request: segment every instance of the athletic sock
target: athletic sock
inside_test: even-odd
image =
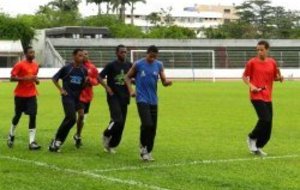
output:
[[[15,131],[17,127],[17,125],[15,125],[11,124],[10,132],[10,136],[15,136]]]
[[[29,129],[29,144],[32,144],[30,143],[35,142],[36,129]]]

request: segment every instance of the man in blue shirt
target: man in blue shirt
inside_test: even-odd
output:
[[[139,116],[141,121],[140,142],[140,155],[142,160],[146,161],[150,161],[154,160],[151,154],[153,148],[157,125],[157,109],[158,105],[157,90],[157,85],[158,77],[160,77],[163,86],[168,86],[172,85],[172,81],[166,79],[166,77],[163,66],[161,62],[157,60],[158,53],[158,49],[155,45],[148,46],[146,57],[137,61],[132,67],[127,74],[125,78],[131,96],[136,96],[136,99]],[[131,78],[135,77],[136,93],[134,91],[131,86]]]
[[[83,106],[82,108],[79,100],[80,94],[86,82],[87,78],[87,70],[82,64],[84,56],[84,53],[82,49],[75,49],[73,52],[73,62],[64,66],[54,75],[52,80],[59,91],[62,98],[62,102],[65,114],[65,117],[57,131],[55,137],[50,144],[49,151],[54,152],[58,152],[61,146],[64,142],[70,130],[74,125],[76,121],[76,110],[78,113],[83,112]],[[62,88],[59,83],[59,79],[63,80],[62,81]],[[79,114],[80,116],[84,114]]]

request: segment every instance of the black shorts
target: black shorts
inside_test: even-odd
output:
[[[63,106],[65,109],[69,109],[72,110],[77,111],[81,109],[83,109],[83,108],[79,100],[79,98],[72,97],[68,96],[62,96],[62,102]]]
[[[20,113],[24,112],[27,115],[36,115],[37,113],[37,100],[36,96],[30,97],[18,97],[16,95],[14,99],[15,103],[15,113]]]
[[[80,106],[83,110],[84,108],[84,114],[88,114],[89,113],[90,105],[91,102],[86,103],[81,101],[80,102]]]

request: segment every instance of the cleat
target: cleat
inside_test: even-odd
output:
[[[37,150],[41,149],[41,146],[36,143],[37,142],[33,142],[29,144],[29,150]]]
[[[60,152],[60,146],[58,146],[55,140],[52,140],[48,148],[49,151],[52,152]]]
[[[7,145],[9,148],[13,148],[15,136],[13,136],[9,134],[8,137],[7,141]]]
[[[81,138],[82,137],[78,137],[76,134],[73,136],[73,140],[75,141],[75,147],[79,149],[82,145]]]

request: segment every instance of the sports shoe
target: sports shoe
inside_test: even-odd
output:
[[[42,148],[40,147],[42,146],[38,145],[35,141],[29,144],[29,150],[38,150]]]
[[[265,152],[260,148],[257,148],[259,149],[255,152],[257,156],[258,155],[263,157],[268,155],[267,154],[266,152]]]
[[[151,153],[146,153],[148,154],[143,154],[141,157],[143,161],[152,161],[156,160],[152,157]]]
[[[258,151],[258,149],[256,145],[256,141],[258,141],[256,139],[252,139],[249,137],[248,136],[247,141],[248,147],[251,153],[256,153],[254,152]]]
[[[140,156],[143,161],[154,161],[154,159],[151,154],[151,153],[148,152],[147,147],[142,147],[141,145],[140,150]]]
[[[104,149],[105,152],[109,152],[110,153],[112,148],[109,146],[109,145],[111,138],[112,137],[108,137],[104,135],[102,137],[102,141]]]
[[[114,148],[108,147],[104,147],[104,152],[114,154],[116,154],[116,150]]]
[[[14,142],[15,136],[13,136],[9,134],[8,137],[7,142],[7,146],[10,148],[12,148],[14,144]]]
[[[50,144],[48,148],[49,151],[52,152],[60,152],[60,146],[56,144],[58,144],[59,143],[55,143],[57,142],[53,139]]]
[[[81,137],[79,137],[79,136],[75,134],[73,137],[73,139],[75,142],[75,146],[76,148],[80,148],[82,146]]]

